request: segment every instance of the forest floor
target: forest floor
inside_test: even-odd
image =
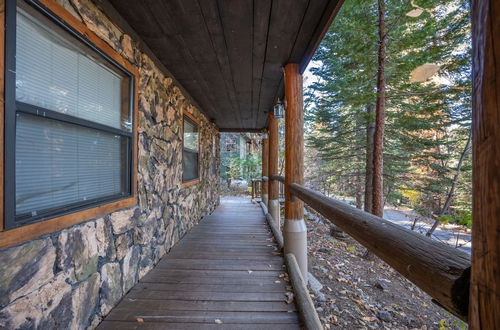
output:
[[[412,209],[405,207],[398,207],[387,205],[384,208],[383,218],[404,227],[411,229],[411,228],[416,218],[417,219],[414,230],[421,234],[425,235],[432,226],[434,222],[433,219],[419,215]],[[461,225],[441,223],[436,229],[432,235],[432,239],[437,240],[453,247],[460,249],[470,255],[471,253],[471,229]],[[354,199],[344,197],[332,196],[333,198],[353,206],[355,205]]]
[[[251,195],[251,191],[249,191],[247,186],[245,185],[241,185],[233,184],[230,186],[226,185],[228,184],[224,182],[220,184],[220,191],[221,197],[235,197],[233,196],[242,197],[250,197]]]
[[[459,249],[470,255],[471,253],[471,229],[461,225],[453,224],[441,223],[436,229],[432,235],[432,238]],[[399,208],[389,206],[384,208],[384,218],[392,222],[407,228],[411,229],[411,228],[416,217],[417,219],[414,230],[424,235],[425,235],[432,226],[435,220],[425,217],[419,215],[414,211],[408,208],[399,207]]]
[[[319,217],[307,214],[309,259],[310,271],[323,287],[320,291],[316,285],[313,297],[314,302],[321,320],[326,329],[463,329],[467,326],[455,317],[431,301],[431,297],[422,291],[382,261],[375,256],[371,262],[362,257],[365,248],[348,236],[341,239],[337,239],[331,236],[329,226],[322,222]]]

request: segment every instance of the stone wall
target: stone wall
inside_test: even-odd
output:
[[[10,248],[0,251],[0,328],[80,329],[94,328],[130,288],[155,265],[187,231],[200,221],[202,217],[212,212],[219,203],[219,188],[218,171],[213,172],[213,137],[218,135],[217,129],[193,106],[173,83],[171,78],[164,76],[151,60],[136,47],[134,40],[121,32],[89,0],[57,0],[68,10],[137,67],[140,73],[139,88],[139,162],[138,183],[139,201],[138,206],[122,210],[94,219]],[[188,111],[201,121],[201,141],[200,148],[201,182],[185,188],[181,188],[182,168],[182,111]],[[218,149],[218,136],[215,140]]]

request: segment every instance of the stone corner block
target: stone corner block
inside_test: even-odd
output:
[[[18,298],[36,290],[51,280],[54,275],[53,270],[56,257],[56,249],[49,238],[30,241],[15,247],[0,251],[0,308],[6,305],[10,302]]]

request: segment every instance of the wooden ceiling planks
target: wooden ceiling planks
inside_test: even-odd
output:
[[[156,56],[209,117],[222,130],[259,130],[266,126],[268,112],[283,92],[282,66],[289,62],[300,63],[304,69],[342,1],[338,0],[149,0],[142,1],[125,0],[108,0],[114,8],[135,31]]]
[[[277,98],[282,96],[280,90],[283,75],[282,68],[285,63],[287,63],[290,57],[290,53],[295,41],[297,33],[301,27],[303,15],[307,9],[309,1],[305,0],[287,1],[289,0],[273,0],[270,16],[270,23],[268,35],[268,41],[264,69],[265,71],[262,83],[261,104],[261,108],[257,115],[257,123],[266,123],[267,119],[267,111],[271,110]],[[295,20],[290,18],[295,16]]]
[[[229,105],[228,109],[233,109],[233,122],[240,123],[239,109],[238,102],[236,95],[236,90],[232,76],[232,72],[227,50],[227,44],[224,35],[224,31],[222,26],[219,7],[217,2],[213,1],[199,1],[200,8],[204,17],[206,26],[209,31],[213,50],[216,54],[219,71],[223,79],[224,83],[220,88],[226,95]]]
[[[264,65],[267,52],[268,41],[270,22],[271,17],[270,17],[272,2],[267,0],[254,0],[253,21],[254,28],[253,39],[253,74],[252,97],[252,104],[251,109],[252,113],[253,125],[257,127],[260,110],[266,111],[266,108],[262,109],[261,104],[262,83],[263,79],[265,66]]]
[[[182,83],[190,77],[195,78],[185,87],[189,90],[195,90],[194,96],[204,109],[205,113],[210,117],[215,116],[216,102],[215,93],[208,93],[210,86],[218,81],[207,81],[207,73],[200,64],[209,62],[216,63],[216,58],[212,51],[205,51],[211,47],[209,40],[209,34],[204,25],[203,15],[195,10],[197,5],[195,1],[168,1],[146,0],[145,5],[149,7],[151,17],[155,19],[159,28],[163,33],[167,40],[159,45],[152,46],[153,50],[159,47],[163,50],[159,57],[163,62],[162,57],[181,55],[183,60],[170,70],[178,80]],[[190,68],[189,72],[180,68]],[[223,97],[219,102],[226,100]],[[185,24],[189,22],[192,24]]]
[[[249,0],[219,0],[218,3],[223,30],[226,41],[229,60],[238,103],[238,109],[241,121],[237,127],[252,127],[251,122],[252,80],[252,62],[253,58],[252,54],[253,42],[253,1]],[[224,126],[225,117],[215,121],[219,127]]]

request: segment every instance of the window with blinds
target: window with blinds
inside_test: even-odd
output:
[[[9,151],[12,159],[6,159],[6,171],[13,173],[13,180],[6,180],[8,194],[6,200],[7,227],[15,227],[69,213],[80,209],[131,196],[132,141],[133,137],[131,99],[132,75],[80,36],[47,17],[35,8],[18,0],[15,12],[11,9],[10,15],[15,14],[15,20],[8,16],[7,23],[8,39],[15,41],[12,45],[15,50],[7,59],[11,68],[6,83],[7,112],[6,119],[10,118],[14,130],[6,130],[6,142],[13,142],[14,148]]]
[[[182,157],[183,174],[182,178],[184,183],[198,179],[199,179],[199,129],[197,124],[187,116],[184,116],[183,133],[183,159]]]

